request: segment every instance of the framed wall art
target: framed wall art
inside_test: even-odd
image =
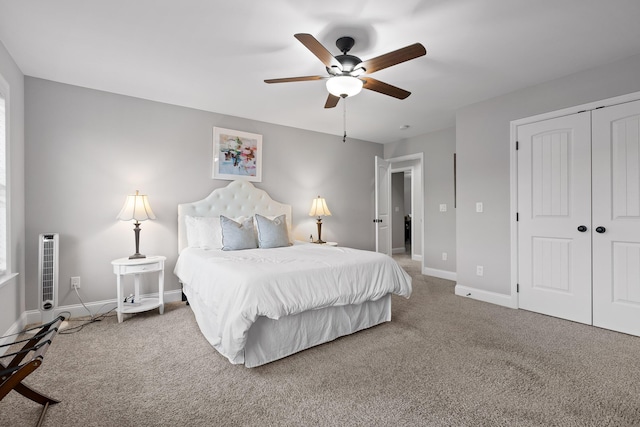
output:
[[[214,127],[213,138],[213,168],[212,179],[231,180],[242,179],[254,182],[261,182],[262,178],[262,135],[222,128]]]

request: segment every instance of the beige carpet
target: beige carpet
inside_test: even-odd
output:
[[[393,298],[393,321],[252,370],[227,363],[201,336],[189,307],[178,303],[168,305],[162,317],[156,311],[140,314],[118,325],[114,317],[89,325],[76,334],[57,336],[41,368],[29,377],[26,383],[63,401],[48,410],[44,426],[311,426],[541,426],[640,426],[640,338],[634,337],[519,310],[513,310],[454,296],[452,282],[419,275],[419,264],[401,258],[401,262],[414,278],[414,294],[409,300]],[[0,426],[28,426],[36,424],[40,407],[12,391],[0,404]]]

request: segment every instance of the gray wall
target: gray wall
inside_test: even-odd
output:
[[[423,153],[424,169],[423,187],[424,199],[424,244],[423,265],[427,268],[455,272],[456,260],[456,225],[455,220],[453,175],[453,154],[455,149],[456,137],[455,128],[447,129],[384,145],[384,158],[388,159],[416,153]],[[439,212],[439,204],[447,204],[447,212]],[[441,252],[447,252],[448,256],[447,262],[442,260]]]
[[[538,114],[634,92],[640,90],[640,55],[578,73],[460,109],[456,116],[457,186],[458,196],[457,219],[457,274],[458,284],[501,294],[510,294],[510,177],[509,143],[510,139],[510,121]],[[475,204],[478,200],[484,203],[484,213],[475,213]],[[484,277],[476,276],[476,265],[484,265]]]
[[[115,220],[127,194],[137,190],[147,195],[158,220],[142,222],[141,253],[166,255],[166,290],[180,289],[173,272],[177,255],[177,204],[205,198],[214,188],[225,186],[229,181],[211,180],[212,127],[219,126],[263,135],[263,181],[255,186],[266,190],[275,200],[293,205],[294,236],[307,241],[311,233],[316,234],[315,220],[307,215],[312,199],[318,195],[325,197],[333,215],[323,219],[323,239],[345,246],[374,250],[373,210],[374,157],[384,154],[381,144],[349,139],[345,144],[339,137],[154,102],[26,77],[26,216],[28,227],[26,238],[26,293],[27,309],[35,309],[37,301],[37,236],[44,232],[60,232],[60,306],[80,303],[68,284],[71,276],[81,276],[81,295],[86,302],[115,299],[116,291],[110,261],[134,252],[133,225]],[[145,285],[144,292],[154,292],[150,279]]]
[[[25,208],[25,192],[24,169],[25,164],[24,135],[24,76],[2,44],[0,42],[0,74],[8,84],[10,93],[9,116],[8,166],[9,175],[8,180],[10,196],[9,214],[10,228],[10,246],[7,247],[11,273],[20,273],[17,277],[0,286],[0,335],[7,331],[21,315],[25,308],[24,297],[24,288],[25,278],[24,274],[25,256],[25,224],[24,220]]]

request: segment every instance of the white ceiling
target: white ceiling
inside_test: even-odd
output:
[[[372,77],[413,92],[405,101],[365,90],[347,102],[347,130],[350,137],[386,143],[455,125],[455,110],[466,105],[640,53],[640,1],[636,0],[293,0],[27,0],[0,0],[0,39],[25,75],[173,104],[342,136],[343,107],[323,109],[327,94],[323,81],[265,85],[263,79],[326,74],[323,64],[292,36],[296,33],[311,33],[334,54],[339,54],[334,41],[345,34],[357,39],[351,53],[365,60],[419,41],[428,49],[426,56],[377,72]]]

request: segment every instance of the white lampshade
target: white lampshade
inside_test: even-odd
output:
[[[317,198],[313,199],[311,208],[309,212],[309,216],[330,216],[331,214],[327,206],[325,199],[318,196]]]
[[[333,95],[340,97],[347,96],[353,96],[357,94],[362,90],[363,86],[363,81],[355,77],[349,76],[335,76],[328,79],[326,83],[327,90]]]
[[[128,195],[126,199],[123,207],[117,217],[117,219],[124,221],[134,220],[139,221],[143,221],[149,219],[154,219],[156,218],[150,206],[147,195],[140,195],[136,189],[136,195]]]

